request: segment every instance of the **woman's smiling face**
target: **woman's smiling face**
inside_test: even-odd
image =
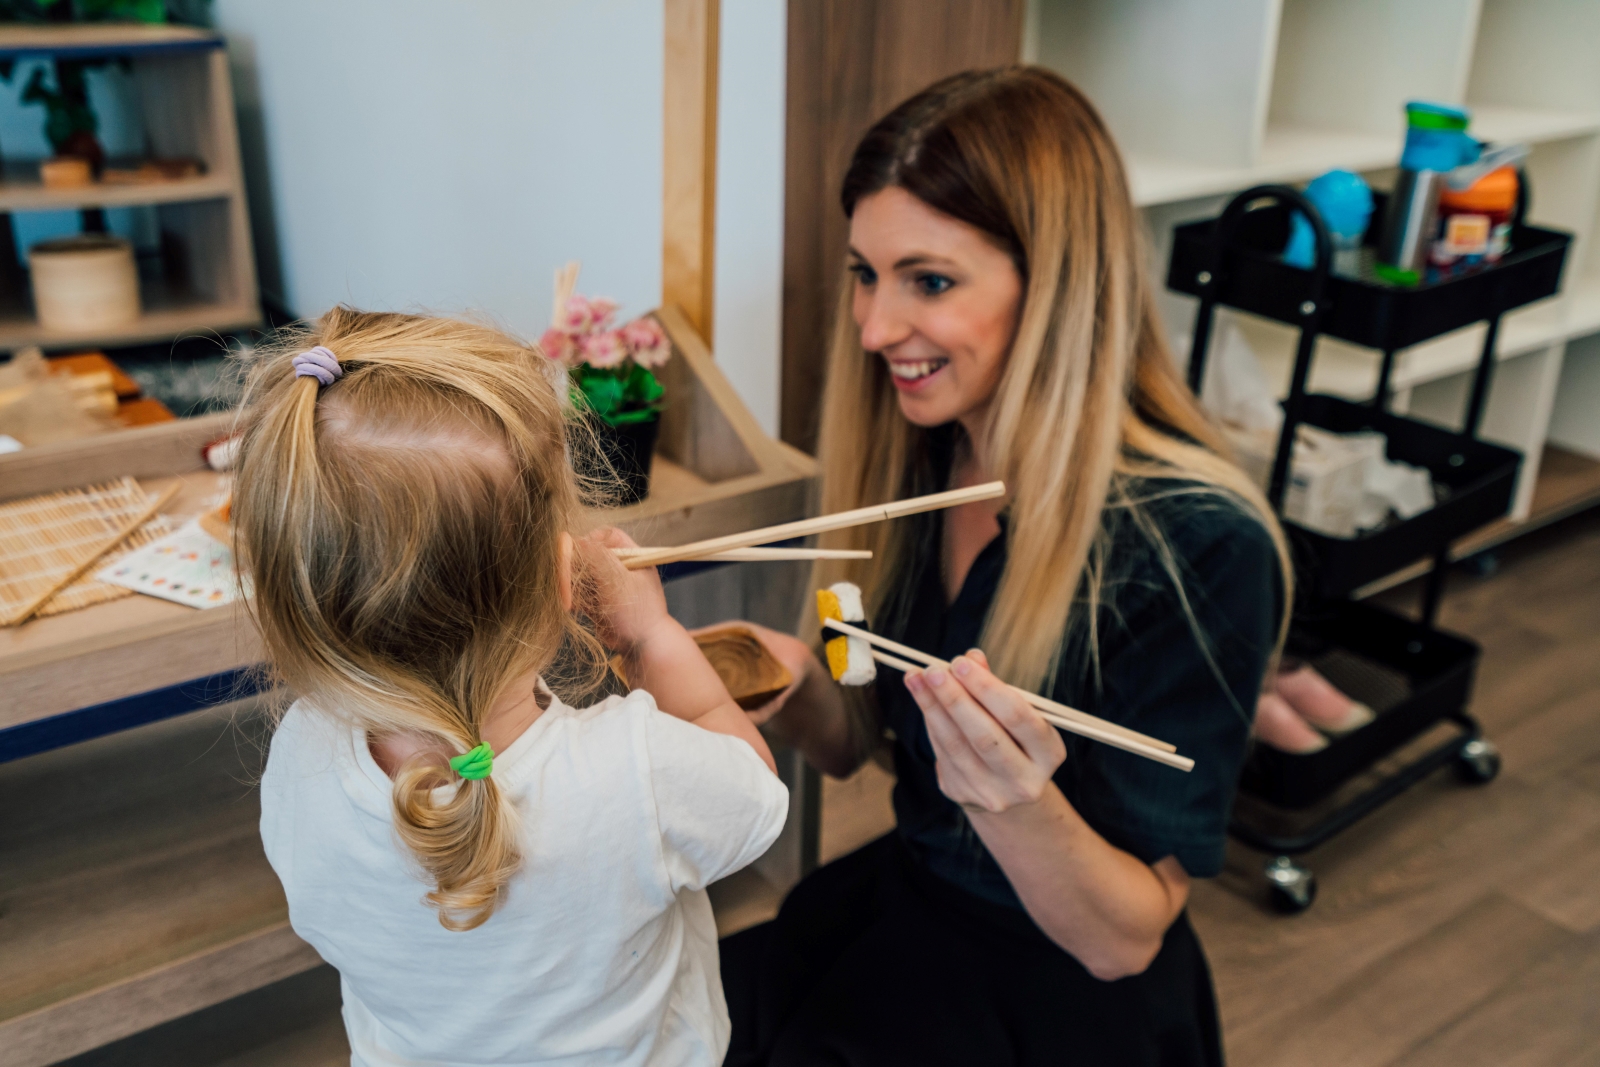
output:
[[[859,200],[850,223],[850,269],[855,276],[852,310],[864,350],[884,360],[898,393],[900,411],[913,423],[927,428],[959,420],[974,432],[997,388],[1016,329],[1023,290],[1022,280],[1010,256],[981,230],[933,209],[902,188],[891,187]]]

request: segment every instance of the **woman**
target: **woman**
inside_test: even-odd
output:
[[[860,707],[832,682],[807,643],[765,630],[761,636],[798,681],[757,716],[827,774],[849,775],[885,736],[893,738],[897,831],[803,880],[773,923],[726,944],[724,977],[735,1012],[732,1063],[1220,1064],[1220,1042],[1207,965],[1184,911],[1191,879],[1219,873],[1228,811],[1262,677],[1281,637],[1288,577],[1282,536],[1258,490],[1223,457],[1218,437],[1174,370],[1152,298],[1123,166],[1105,127],[1085,97],[1054,74],[1032,67],[955,75],[909,100],[876,124],[856,149],[841,195],[850,224],[850,279],[830,357],[819,441],[825,512],[1003,478],[1008,497],[832,536],[830,545],[873,548],[870,563],[819,567],[818,584],[847,577],[863,586],[873,629],[953,661],[953,671],[884,672]],[[1169,741],[1197,762],[1190,775],[1053,729],[996,678]]]

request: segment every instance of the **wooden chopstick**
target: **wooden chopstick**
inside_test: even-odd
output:
[[[65,575],[4,622],[5,626],[19,625],[29,619],[53,597],[80,577],[98,560],[119,545],[152,517],[176,495],[183,483],[174,483],[149,504],[114,535],[103,543]]]
[[[1161,740],[1094,716],[1012,685],[1014,690],[1037,709],[1096,728],[1110,730],[1141,744],[1168,752],[1176,752],[1176,746]],[[871,643],[891,650],[927,666],[950,666],[947,662],[916,649],[839,620],[830,619],[824,624],[854,636],[861,637]]]
[[[1013,686],[1008,686],[1039,712],[1048,721],[1059,728],[1099,741],[1187,772],[1193,769],[1194,760],[1176,754],[1175,746],[1144,735]],[[899,670],[920,670],[924,667],[951,668],[946,661],[835,619],[828,619],[824,626],[864,639],[874,646],[873,655],[875,659]],[[879,648],[886,648],[919,662],[911,663],[880,652]]]
[[[1003,482],[996,482],[872,506],[700,541],[679,546],[658,548],[627,559],[625,563],[628,569],[639,569],[671,562],[700,558],[719,552],[831,531],[1003,496],[1006,490]]]
[[[833,549],[814,549],[799,547],[748,547],[726,550],[697,558],[709,562],[739,562],[807,560],[871,559],[873,553],[869,550]],[[614,554],[623,561],[628,561],[646,553],[657,551],[654,547],[614,549]]]

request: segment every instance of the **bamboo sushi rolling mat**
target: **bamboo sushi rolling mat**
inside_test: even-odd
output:
[[[118,481],[23,499],[0,505],[0,618],[8,618],[73,569],[149,504],[152,498],[132,477]],[[50,599],[36,614],[49,616],[132,595],[132,590],[95,580],[94,573],[117,558],[174,530],[174,521],[158,514],[105,555],[92,570]]]

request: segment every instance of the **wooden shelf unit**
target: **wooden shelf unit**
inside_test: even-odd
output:
[[[195,333],[216,332],[259,325],[261,313],[225,42],[219,35],[191,27],[102,23],[50,25],[0,25],[0,59],[15,61],[51,58],[119,58],[131,67],[144,141],[154,157],[198,159],[204,173],[185,179],[51,189],[38,182],[37,161],[9,160],[0,176],[0,212],[53,211],[102,207],[148,207],[155,212],[155,225],[172,257],[162,267],[178,275],[171,279],[140,278],[143,313],[137,321],[113,329],[80,331],[47,330],[36,322],[27,292],[0,294],[0,352],[33,345],[53,347],[134,345]]]
[[[1600,461],[1600,351],[1589,342],[1600,330],[1600,87],[1590,75],[1600,42],[1600,7],[1549,0],[1406,0],[1402,3],[1358,4],[1330,0],[1029,0],[1021,56],[1058,70],[1079,85],[1099,107],[1127,156],[1134,199],[1144,213],[1160,286],[1174,224],[1215,215],[1227,197],[1256,183],[1303,182],[1335,166],[1362,172],[1376,188],[1389,188],[1403,142],[1405,101],[1426,99],[1468,106],[1479,139],[1530,144],[1531,221],[1575,233],[1560,296],[1505,316],[1497,344],[1497,370],[1483,429],[1485,437],[1518,449],[1526,456],[1508,529],[1539,520],[1542,460],[1547,443]],[[1478,325],[1399,352],[1393,379],[1395,409],[1458,426],[1485,329]],[[1365,400],[1375,389],[1381,353],[1321,337],[1310,389]],[[1222,317],[1235,321],[1281,393],[1286,392],[1295,334],[1280,326],[1224,310]],[[1163,292],[1160,302],[1179,358],[1187,356],[1194,300]]]

